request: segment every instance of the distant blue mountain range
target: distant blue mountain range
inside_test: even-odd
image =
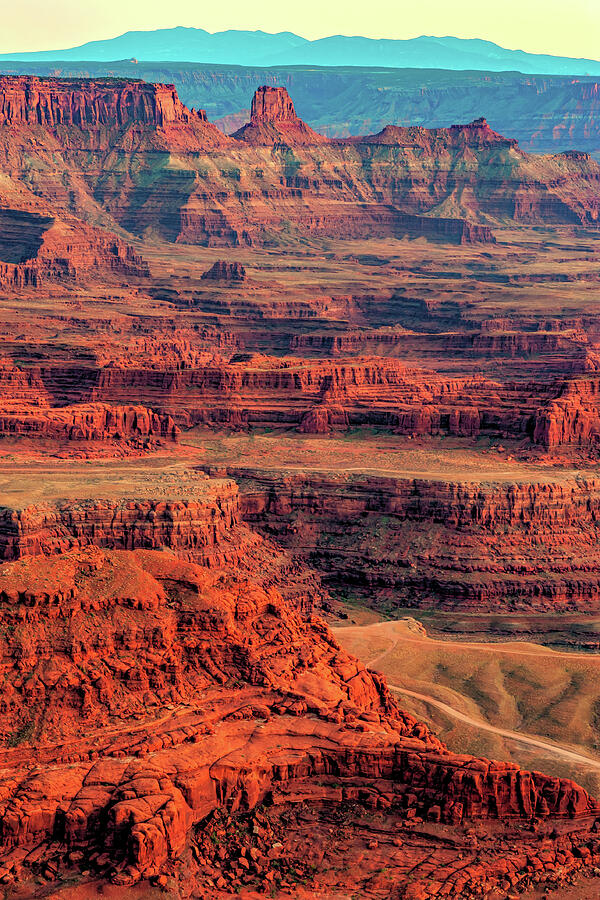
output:
[[[297,65],[338,66],[357,66],[434,68],[462,70],[515,71],[534,74],[600,75],[600,61],[534,54],[518,50],[508,50],[486,40],[423,36],[409,40],[372,39],[358,36],[352,37],[338,35],[311,41],[289,32],[271,34],[260,31],[228,31],[212,34],[202,29],[177,27],[170,29],[128,32],[113,39],[89,42],[69,49],[23,53],[0,54],[2,60],[38,60],[114,61],[134,58],[145,61],[182,61],[252,66]]]

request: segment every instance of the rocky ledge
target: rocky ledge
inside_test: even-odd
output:
[[[421,724],[398,709],[382,679],[343,651],[321,621],[292,611],[275,588],[266,590],[221,570],[210,571],[162,551],[109,552],[91,548],[55,558],[35,557],[0,566],[1,655],[6,679],[0,721],[4,747],[0,752],[0,876],[10,895],[39,894],[32,875],[42,876],[44,897],[52,890],[95,876],[124,887],[148,877],[178,885],[176,896],[189,896],[190,886],[217,898],[244,886],[276,893],[290,879],[297,847],[318,831],[337,809],[344,824],[348,870],[334,876],[339,886],[352,876],[367,892],[377,874],[366,853],[389,846],[392,871],[381,897],[472,897],[481,887],[515,886],[585,871],[600,861],[600,843],[593,834],[599,809],[585,791],[570,781],[522,771],[516,766],[452,753]],[[315,892],[324,888],[321,856],[305,873]],[[280,822],[288,822],[287,835],[279,842]],[[247,834],[248,813],[254,816],[251,835]]]

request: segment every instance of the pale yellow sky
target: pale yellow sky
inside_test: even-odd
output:
[[[540,53],[598,59],[600,55],[600,0],[440,0],[368,0],[303,0],[299,4],[276,0],[228,0],[222,3],[200,3],[196,0],[104,0],[97,2],[79,0],[4,0],[0,35],[0,52],[65,48],[92,40],[109,38],[130,30],[144,30],[182,25],[200,27],[212,32],[228,29],[260,29],[271,32],[288,30],[312,38],[335,34],[359,34],[371,37],[409,38],[424,34],[485,38],[508,48]]]

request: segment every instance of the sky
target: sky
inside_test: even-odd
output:
[[[229,29],[261,29],[268,32],[291,31],[311,39],[337,34],[406,39],[424,34],[440,36],[475,37],[491,40],[503,47],[531,52],[596,59],[600,58],[600,0],[446,0],[344,0],[304,0],[300,3],[290,3],[283,0],[228,0],[224,3],[200,3],[195,0],[47,0],[14,0],[3,4],[0,52],[59,49],[75,46],[88,41],[113,37],[130,30],[149,30],[179,25],[199,27],[211,32]]]

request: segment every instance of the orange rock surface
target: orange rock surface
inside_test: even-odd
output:
[[[275,587],[265,590],[220,570],[209,571],[165,552],[88,549],[52,559],[33,557],[0,567],[0,599],[5,632],[0,646],[6,685],[0,721],[6,744],[1,756],[0,857],[4,881],[27,879],[35,870],[54,878],[66,868],[93,869],[123,886],[183,865],[191,829],[200,824],[204,850],[196,853],[195,880],[221,887],[269,882],[270,862],[264,860],[264,813],[241,856],[248,866],[217,856],[216,864],[226,877],[215,875],[215,859],[205,822],[215,810],[224,809],[229,817],[265,804],[295,810],[359,803],[368,818],[383,812],[401,847],[407,830],[426,820],[443,829],[463,848],[463,864],[456,868],[443,854],[419,874],[426,857],[412,854],[422,893],[405,884],[403,897],[433,896],[440,877],[448,886],[444,896],[457,896],[480,876],[491,884],[527,882],[531,873],[595,862],[600,846],[589,829],[600,810],[581,788],[568,781],[522,772],[516,766],[451,754],[424,726],[399,711],[381,679],[342,651],[321,621],[291,611]],[[492,820],[487,858],[476,863],[478,842],[464,837],[463,823]],[[514,853],[500,851],[513,829],[533,818],[539,823]],[[236,857],[235,844],[228,842],[225,853]]]
[[[599,804],[573,781],[453,751],[395,703],[382,677],[342,650],[318,614],[330,587],[357,586],[376,603],[494,610],[598,611],[600,325],[597,309],[600,166],[584,153],[533,157],[480,121],[448,128],[386,127],[377,135],[331,141],[304,125],[284,88],[262,87],[254,97],[249,122],[230,138],[180,102],[173,87],[127,80],[4,77],[0,77],[0,699],[0,883],[6,900],[169,895],[176,897],[258,896],[410,898],[501,896],[535,885],[591,877],[600,863]],[[417,449],[450,448],[433,472],[390,459],[409,439]],[[297,457],[280,464],[257,434],[287,435]],[[465,446],[473,456],[496,453],[499,466],[464,465]],[[248,445],[223,458],[231,432],[248,433]],[[340,446],[355,449],[344,466]]]
[[[241,486],[241,515],[248,523],[323,573],[330,584],[342,590],[349,585],[372,596],[393,594],[395,605],[482,611],[597,611],[600,607],[600,584],[597,555],[600,487],[597,477],[523,482],[513,481],[451,482],[439,477],[402,478],[389,475],[332,473],[325,471],[291,475],[283,469],[207,466],[209,473],[235,477]],[[311,433],[320,433],[316,421]]]

